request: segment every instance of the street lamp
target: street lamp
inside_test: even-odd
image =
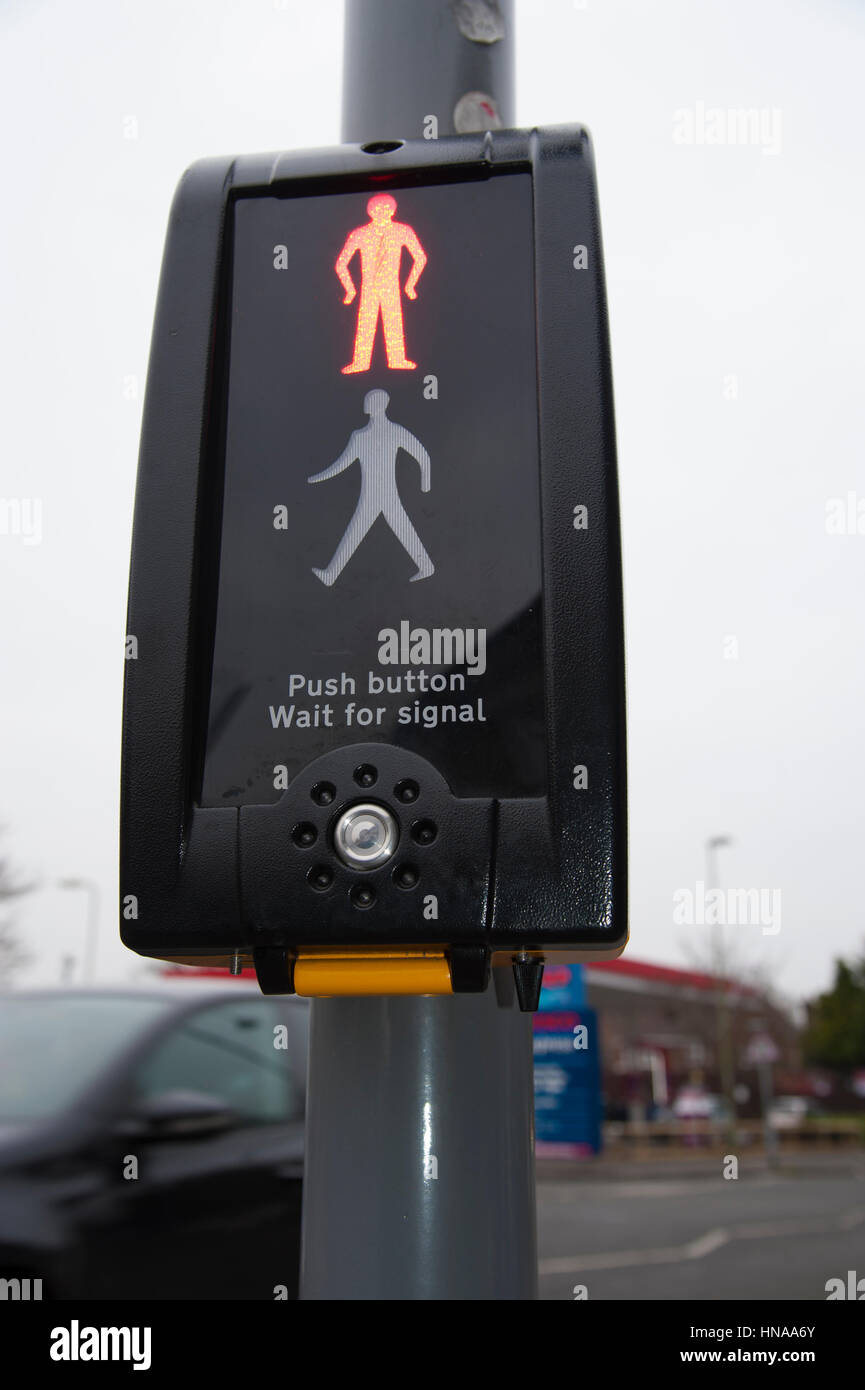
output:
[[[88,896],[87,931],[85,953],[84,978],[86,982],[91,982],[93,978],[99,925],[99,891],[97,883],[90,878],[78,877],[66,877],[58,880],[58,886],[65,890],[84,890]]]
[[[733,1053],[731,1019],[727,993],[729,986],[729,961],[726,947],[725,928],[720,923],[716,914],[710,932],[712,971],[716,981],[716,1035],[719,1073],[722,1093],[729,1108],[729,1139],[733,1142],[736,1110],[735,1089],[735,1061]],[[706,864],[706,896],[718,887],[717,850],[733,846],[732,837],[723,834],[708,837],[705,844]]]
[[[718,886],[717,881],[716,851],[722,848],[731,847],[734,842],[731,836],[725,835],[716,835],[708,838],[705,845],[706,855],[706,887],[708,891]]]

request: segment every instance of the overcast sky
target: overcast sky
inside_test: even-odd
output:
[[[584,121],[595,137],[607,262],[622,497],[629,677],[631,955],[686,965],[707,933],[673,923],[673,894],[703,878],[706,836],[727,833],[735,842],[718,857],[725,886],[781,890],[781,931],[741,926],[731,933],[748,960],[765,962],[786,994],[802,996],[828,983],[833,956],[863,947],[862,836],[865,535],[827,533],[827,502],[865,495],[863,357],[865,206],[862,150],[865,7],[853,0],[525,0],[518,4],[518,118],[521,124]],[[102,893],[99,975],[125,979],[143,968],[119,943],[116,920],[118,775],[126,583],[141,399],[167,208],[182,169],[200,156],[338,143],[342,0],[4,1],[0,11],[0,120],[3,129],[4,211],[0,219],[2,446],[0,496],[41,502],[42,543],[0,533],[3,853],[43,885],[18,907],[19,928],[35,958],[27,982],[58,980],[63,953],[82,956],[85,895],[54,887],[64,874],[96,879]],[[707,144],[716,108],[762,112],[755,140]]]

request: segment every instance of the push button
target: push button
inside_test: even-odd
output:
[[[375,803],[363,803],[349,808],[340,815],[334,830],[334,842],[337,853],[346,864],[355,869],[373,869],[382,865],[394,854],[399,838],[399,830],[396,820],[387,808]]]

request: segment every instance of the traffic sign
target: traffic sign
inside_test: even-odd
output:
[[[780,1049],[768,1033],[756,1033],[749,1039],[745,1053],[745,1065],[755,1067],[766,1064],[771,1065],[776,1063],[780,1058]]]
[[[519,959],[532,1001],[538,959],[617,956],[626,942],[623,648],[617,486],[603,275],[591,146],[584,130],[561,128],[201,162],[181,180],[169,223],[145,403],[133,543],[125,685],[120,927],[126,944],[145,955],[203,963],[256,962],[262,988],[323,994],[339,989],[473,990],[485,987],[491,955]]]

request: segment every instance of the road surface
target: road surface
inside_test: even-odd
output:
[[[742,1172],[736,1181],[713,1176],[670,1173],[649,1177],[540,1179],[538,1185],[538,1222],[541,1299],[575,1299],[574,1286],[585,1285],[589,1299],[619,1300],[746,1299],[826,1300],[826,1280],[846,1277],[849,1269],[865,1279],[865,1160],[857,1159],[781,1175]]]

